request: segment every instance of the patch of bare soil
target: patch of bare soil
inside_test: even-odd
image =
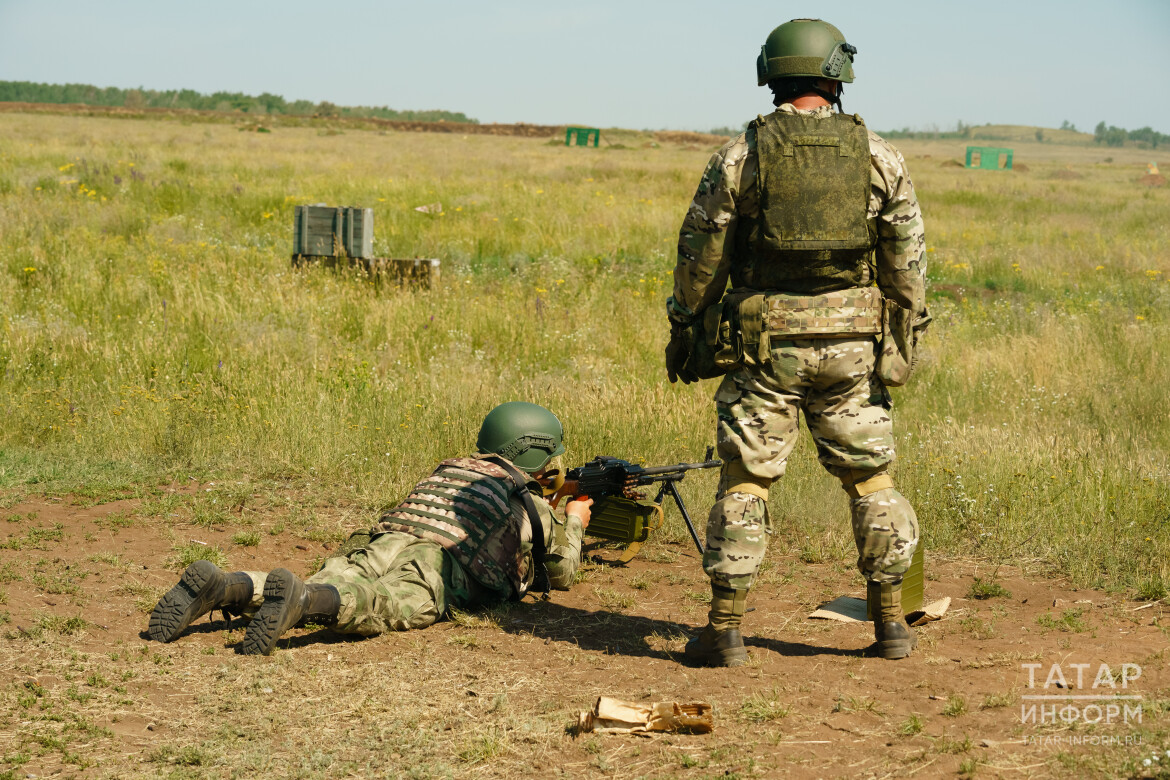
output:
[[[136,500],[86,507],[36,499],[0,511],[0,632],[0,773],[89,777],[156,775],[182,771],[195,776],[435,776],[646,776],[939,777],[962,770],[988,777],[1117,776],[1166,737],[1165,713],[1170,707],[1165,603],[1139,603],[1041,578],[1030,569],[927,556],[927,597],[953,599],[945,619],[918,629],[919,649],[908,659],[893,663],[869,656],[870,625],[810,621],[805,617],[825,600],[864,589],[849,561],[803,564],[776,543],[751,597],[744,627],[751,661],[738,669],[691,669],[679,663],[686,638],[704,623],[708,588],[697,552],[683,545],[652,544],[626,567],[588,564],[573,591],[452,618],[425,630],[360,639],[315,628],[293,631],[270,659],[235,655],[245,621],[204,618],[170,646],[149,642],[144,635],[149,608],[179,577],[174,548],[200,541],[223,550],[232,569],[313,571],[329,546],[290,533],[278,512],[248,518],[259,545],[232,544],[239,527],[191,525],[166,515],[143,516]],[[652,737],[574,735],[571,726],[600,694],[637,701],[708,701],[716,707],[714,734]],[[1141,725],[1097,715],[1114,693],[1143,708]],[[974,599],[976,579],[998,585],[989,599]],[[613,549],[594,553],[612,561]]]
[[[479,124],[460,122],[429,122],[358,117],[282,115],[271,115],[265,120],[268,127],[291,123],[298,125],[316,121],[336,125],[414,132],[429,132],[468,135],[487,135],[533,137],[564,136],[566,126],[550,126],[521,123],[509,124]],[[140,108],[96,106],[81,104],[48,104],[13,102],[0,102],[0,111],[24,113],[39,113],[130,118],[202,118],[255,124],[255,119],[239,112],[204,111],[191,109]]]
[[[1012,170],[1022,173],[1028,172],[1030,169],[1028,165],[1023,163],[1013,163]]]
[[[1137,181],[1145,186],[1152,187],[1157,187],[1166,186],[1167,180],[1162,174],[1146,174]]]
[[[964,168],[965,164],[961,161],[952,159],[948,159],[943,161],[940,165],[940,167],[949,168]]]

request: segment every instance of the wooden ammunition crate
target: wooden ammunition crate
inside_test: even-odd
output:
[[[342,245],[347,255],[354,258],[371,258],[373,254],[373,210],[368,208],[347,207],[343,221]]]
[[[353,258],[371,258],[373,253],[373,209],[354,207],[331,207],[319,205],[296,206],[294,216],[294,233],[293,256],[336,257],[343,254]]]

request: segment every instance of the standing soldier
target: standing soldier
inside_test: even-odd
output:
[[[901,615],[901,584],[920,535],[912,505],[897,491],[887,470],[895,455],[887,387],[904,384],[912,368],[914,345],[929,321],[924,301],[924,234],[920,210],[902,155],[854,115],[840,113],[842,84],[852,82],[855,49],[835,26],[816,19],[797,19],[777,27],[767,38],[757,62],[758,84],[770,86],[777,110],[757,119],[711,158],[680,231],[673,295],[666,303],[672,331],[665,362],[671,382],[725,375],[716,393],[719,454],[724,462],[719,491],[708,521],[704,567],[713,584],[708,626],[685,647],[688,661],[717,666],[738,666],[747,660],[740,629],[747,594],[759,569],[771,530],[766,501],[798,439],[798,412],[803,411],[823,466],[840,480],[851,501],[852,525],[874,624],[877,653],[888,660],[909,656],[917,641]]]
[[[563,511],[553,510],[541,495],[543,484],[557,475],[548,464],[564,452],[562,424],[552,412],[533,403],[511,402],[496,407],[485,417],[476,443],[477,455],[443,461],[432,474],[418,483],[404,501],[384,515],[370,531],[365,544],[346,554],[327,559],[320,571],[304,581],[282,567],[269,572],[224,572],[206,560],[194,562],[152,611],[147,632],[153,640],[172,642],[197,618],[217,608],[251,617],[239,650],[243,654],[270,654],[280,636],[303,620],[327,626],[338,632],[371,636],[388,631],[423,628],[444,617],[450,606],[469,608],[522,597],[530,588],[568,590],[579,563],[583,529],[589,523],[592,499],[570,501]]]

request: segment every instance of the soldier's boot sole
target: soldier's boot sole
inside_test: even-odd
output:
[[[188,566],[178,583],[162,597],[151,613],[148,626],[148,635],[153,640],[168,643],[176,638],[197,619],[220,605],[226,586],[226,574],[209,561],[199,560]]]
[[[246,629],[245,636],[238,649],[241,654],[256,655],[270,655],[280,637],[300,621],[304,612],[305,584],[288,569],[278,568],[267,575],[263,595],[263,604]]]
[[[716,632],[708,626],[700,635],[689,640],[684,649],[684,661],[695,666],[722,667],[736,667],[744,665],[747,660],[747,651],[743,644],[741,632],[737,629],[730,629],[720,632]]]
[[[899,660],[909,656],[916,647],[917,643],[915,632],[902,621],[884,623],[875,633],[875,649],[878,656],[887,660]]]

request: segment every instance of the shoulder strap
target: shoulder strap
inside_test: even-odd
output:
[[[530,491],[526,485],[530,479],[505,459],[492,455],[483,459],[500,467],[507,473],[510,480],[516,487],[516,491],[522,502],[529,520],[532,536],[532,554],[534,570],[533,588],[540,591],[546,599],[551,588],[545,564],[546,546],[542,521]]]

